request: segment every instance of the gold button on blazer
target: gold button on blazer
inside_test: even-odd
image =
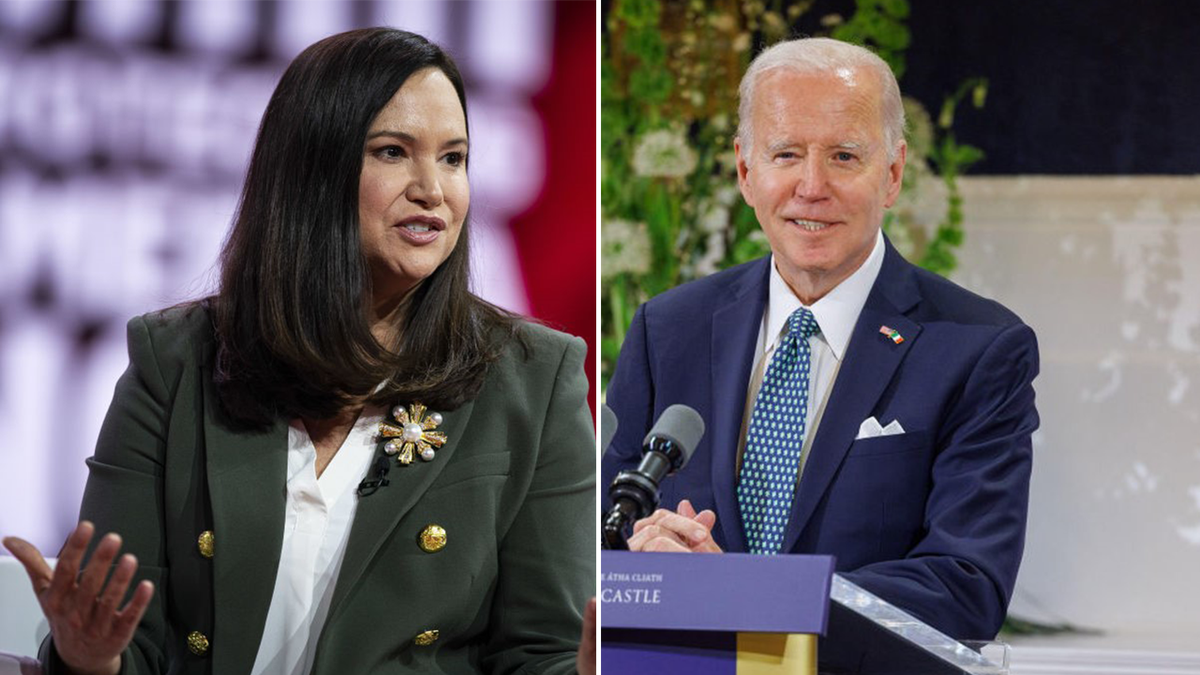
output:
[[[323,631],[318,638],[313,675],[352,673],[572,673],[584,604],[595,588],[594,429],[587,401],[584,341],[529,323],[521,328],[529,350],[514,344],[492,367],[477,398],[455,410],[440,410],[448,441],[431,461],[391,467],[388,486],[361,497]],[[156,596],[124,657],[123,674],[195,673],[248,674],[257,653],[279,563],[284,521],[287,419],[259,432],[234,428],[222,414],[211,379],[216,346],[208,310],[198,305],[134,318],[128,325],[130,366],[119,381],[90,468],[80,516],[94,522],[98,532],[117,531],[140,563],[138,576],[156,583]],[[432,556],[415,544],[430,522],[453,534],[453,542]],[[220,532],[220,553],[209,559],[197,553],[197,531]],[[195,630],[212,641],[203,657],[188,650],[186,636]],[[63,672],[49,638],[42,654],[48,673]],[[424,646],[413,641],[434,626],[439,639]]]

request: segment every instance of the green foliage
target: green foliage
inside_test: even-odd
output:
[[[1000,639],[1012,636],[1051,635],[1071,634],[1078,635],[1099,635],[1104,633],[1100,630],[1078,626],[1066,622],[1052,623],[1040,623],[1008,615],[1001,628]]]
[[[614,17],[631,30],[642,29],[657,30],[661,12],[661,6],[658,0],[626,0],[614,5]]]
[[[971,166],[984,158],[984,153],[974,146],[958,143],[952,131],[955,112],[962,100],[970,93],[972,105],[977,108],[982,107],[986,99],[987,81],[981,78],[972,78],[963,83],[955,93],[945,99],[938,120],[938,126],[942,133],[940,143],[933,144],[928,155],[929,160],[937,171],[947,191],[947,208],[944,218],[936,227],[934,235],[917,264],[941,274],[947,274],[957,267],[957,259],[953,252],[963,242],[963,222],[962,199],[957,182],[958,177]]]
[[[855,14],[847,21],[835,27],[830,37],[870,48],[889,64],[898,80],[903,77],[906,65],[904,53],[910,45],[912,35],[904,22],[909,14],[908,0],[857,0]]]

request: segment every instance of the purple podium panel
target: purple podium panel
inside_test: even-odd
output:
[[[825,632],[834,559],[830,556],[800,555],[763,556],[731,553],[721,554],[637,553],[617,551],[601,551],[601,621],[604,628],[797,633],[821,634]]]
[[[733,632],[702,631],[646,630],[603,628],[601,632],[601,669],[605,675],[737,675],[737,634]]]
[[[601,551],[601,660],[603,672],[624,675],[735,675],[737,671],[737,632],[767,632],[825,634],[834,561],[831,556],[641,553]]]

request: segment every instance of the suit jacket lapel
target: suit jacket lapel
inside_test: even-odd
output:
[[[746,547],[736,496],[736,473],[737,451],[746,393],[755,354],[755,342],[759,334],[766,303],[771,258],[767,257],[749,267],[740,280],[731,287],[732,293],[725,303],[714,311],[711,344],[712,377],[711,392],[711,425],[709,445],[712,453],[712,489],[719,523],[724,534],[725,548],[731,551],[744,551]]]
[[[920,300],[920,295],[912,278],[912,268],[888,242],[883,265],[857,321],[809,454],[791,510],[782,550],[787,553],[792,550],[840,466],[857,434],[860,425],[868,416],[894,376],[905,355],[921,332],[921,327],[903,314]],[[880,326],[892,327],[903,336],[904,341],[898,345],[880,333]]]
[[[393,462],[388,477],[390,484],[377,490],[374,494],[360,498],[329,610],[326,626],[333,624],[342,603],[358,584],[373,558],[401,520],[413,507],[448,464],[459,446],[468,424],[474,404],[469,402],[451,412],[437,411],[443,414],[443,424],[437,428],[446,434],[448,440],[437,452],[434,460],[426,462],[417,457],[411,465],[401,466]]]
[[[254,433],[232,429],[221,413],[209,370],[202,373],[205,393],[204,427],[208,477],[216,542],[214,559],[214,598],[213,673],[248,673],[256,657],[277,577],[285,521],[287,454],[287,423],[279,418],[267,430]],[[469,402],[454,412],[443,412],[443,424],[438,428],[447,434],[447,443],[437,451],[436,459],[428,463],[418,459],[408,467],[394,466],[388,476],[391,484],[360,500],[325,625],[331,624],[341,602],[355,586],[385,539],[450,461],[469,420],[473,404]]]
[[[213,563],[214,630],[213,673],[248,673],[254,661],[273,592],[283,538],[287,457],[287,424],[279,418],[267,430],[253,433],[232,429],[221,414],[210,371],[204,369],[201,376],[204,389],[204,427],[209,492],[212,505],[215,540]]]

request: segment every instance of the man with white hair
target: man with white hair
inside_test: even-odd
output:
[[[698,409],[709,428],[687,467],[662,485],[663,509],[636,524],[631,550],[833,554],[843,575],[957,639],[991,639],[1003,621],[1022,555],[1031,463],[1031,435],[1038,425],[1031,383],[1039,368],[1034,332],[1010,311],[906,262],[880,232],[883,215],[898,197],[906,156],[900,91],[888,65],[866,49],[816,37],[776,44],[754,60],[740,84],[740,124],[736,145],[739,186],[770,242],[771,255],[674,289],[643,304],[631,324],[606,398],[621,423],[602,463],[605,485],[621,470],[637,464],[642,437],[665,407],[680,402]]]

